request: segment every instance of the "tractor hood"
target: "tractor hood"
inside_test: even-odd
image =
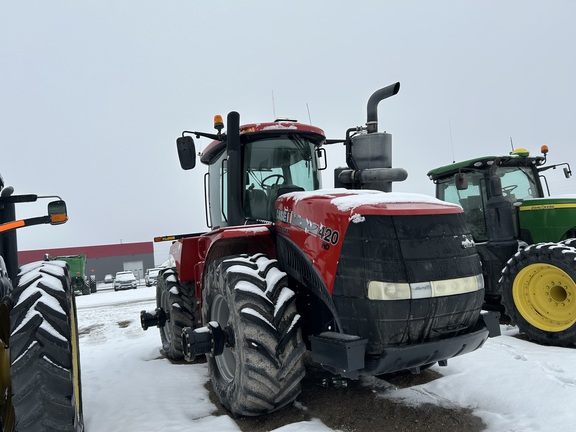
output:
[[[524,240],[535,243],[554,241],[559,241],[573,236],[576,225],[576,195],[563,195],[556,197],[551,197],[528,199],[522,201],[518,207],[520,226],[522,229],[522,236]]]
[[[375,215],[395,216],[416,215],[434,215],[452,213],[462,213],[462,207],[425,195],[406,193],[388,193],[370,190],[331,189],[308,192],[296,192],[284,194],[278,198],[275,204],[275,225],[277,233],[297,245],[313,264],[320,274],[324,275],[326,287],[331,292],[344,237],[350,223],[357,224],[364,222],[365,217]]]

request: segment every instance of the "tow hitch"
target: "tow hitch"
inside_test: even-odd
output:
[[[225,345],[228,338],[226,333],[216,321],[212,321],[203,327],[194,329],[190,327],[183,328],[182,333],[182,343],[185,360],[189,362],[193,362],[196,356],[204,354],[208,354],[215,356],[222,354]]]
[[[141,311],[140,316],[141,325],[143,330],[147,330],[150,327],[155,326],[160,328],[164,327],[165,323],[169,319],[165,311],[161,308],[156,308],[153,312]]]

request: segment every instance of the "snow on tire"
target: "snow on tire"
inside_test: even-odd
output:
[[[177,277],[176,269],[167,269],[159,274],[156,288],[157,296],[157,306],[163,309],[167,316],[167,320],[163,327],[160,327],[160,333],[162,344],[162,348],[167,357],[173,360],[182,360],[184,357],[181,334],[184,327],[189,327],[196,328],[201,326],[201,319],[199,303],[196,297],[193,283],[185,284],[179,284]]]
[[[571,247],[576,248],[576,238],[569,238],[567,239],[563,240],[559,243]]]
[[[83,431],[83,426],[78,331],[74,292],[72,288],[66,263],[62,261],[44,261],[26,265],[21,268],[17,280],[17,285],[12,294],[13,306],[10,312],[10,369],[12,388],[12,402],[15,414],[15,431]]]
[[[228,339],[222,354],[218,356],[207,356],[212,385],[221,403],[236,416],[256,416],[277,410],[293,402],[300,392],[300,382],[305,374],[303,359],[305,348],[299,325],[300,316],[296,310],[294,292],[287,287],[287,275],[280,271],[276,260],[268,259],[263,253],[252,256],[242,255],[216,261],[209,266],[204,282],[203,297],[203,322],[216,321],[225,331]]]
[[[503,305],[508,316],[529,339],[545,345],[564,346],[576,346],[576,249],[561,243],[540,243],[532,245],[517,253],[507,262],[499,282]]]

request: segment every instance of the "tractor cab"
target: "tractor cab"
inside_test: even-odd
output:
[[[514,232],[512,237],[517,238],[521,237],[521,229],[518,220],[518,213],[525,208],[525,204],[544,199],[547,188],[546,178],[540,173],[557,165],[542,167],[546,160],[547,147],[542,148],[543,156],[530,157],[529,153],[524,149],[517,149],[506,156],[486,156],[438,168],[429,172],[428,176],[436,183],[436,195],[439,199],[460,205],[464,210],[466,218],[476,242],[484,242],[489,240],[488,232],[491,222],[488,210],[488,201],[500,201],[500,207],[508,207],[511,211]],[[570,176],[571,172],[569,166],[564,170],[566,177]]]
[[[499,194],[511,205],[527,199],[544,197],[536,168],[537,158],[528,159],[515,157],[501,158],[494,156],[488,156],[453,165],[451,170],[440,173],[441,168],[428,174],[436,181],[436,197],[442,200],[460,205],[464,210],[467,222],[471,229],[475,242],[482,242],[488,240],[486,220],[487,210],[487,203],[490,198]],[[497,164],[497,177],[501,187],[496,189],[491,186],[490,180],[495,160]]]
[[[214,139],[200,156],[200,161],[208,166],[208,172],[205,177],[205,195],[209,204],[207,212],[207,223],[210,228],[269,222],[273,220],[274,204],[278,196],[288,192],[317,190],[321,188],[320,168],[318,161],[324,158],[324,152],[321,146],[325,140],[324,132],[320,129],[291,120],[276,120],[275,122],[244,125],[239,128],[239,134],[234,134],[234,129],[230,127],[227,135],[220,133],[216,135],[198,133],[199,136],[207,136]],[[192,138],[190,135],[179,138],[178,143],[183,169],[194,151]],[[218,129],[222,124],[220,116],[216,116],[214,126]]]
[[[436,198],[461,205],[481,259],[486,291],[484,309],[503,311],[527,333],[531,339],[547,344],[567,345],[573,338],[563,326],[574,323],[573,311],[566,307],[565,313],[559,313],[563,301],[548,303],[548,294],[543,302],[531,302],[544,291],[535,290],[536,281],[541,280],[543,288],[554,286],[560,279],[556,270],[558,261],[544,257],[544,254],[564,256],[568,246],[576,246],[576,199],[572,196],[551,197],[546,178],[543,174],[546,170],[562,167],[566,178],[571,176],[570,164],[565,163],[545,165],[548,147],[542,146],[542,155],[530,156],[526,149],[517,149],[507,156],[485,156],[437,168],[427,174],[436,185]],[[504,278],[503,275],[511,275],[532,264],[531,271],[526,270],[524,280],[521,276]],[[574,283],[570,282],[563,285],[562,293],[566,293],[566,298],[573,293]],[[556,298],[562,300],[564,294]]]

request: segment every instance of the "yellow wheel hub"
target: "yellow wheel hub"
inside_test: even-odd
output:
[[[514,303],[519,312],[526,321],[535,327],[544,331],[559,332],[568,329],[576,322],[576,284],[572,278],[560,268],[549,264],[540,263],[529,265],[521,270],[514,280],[512,288]]]

